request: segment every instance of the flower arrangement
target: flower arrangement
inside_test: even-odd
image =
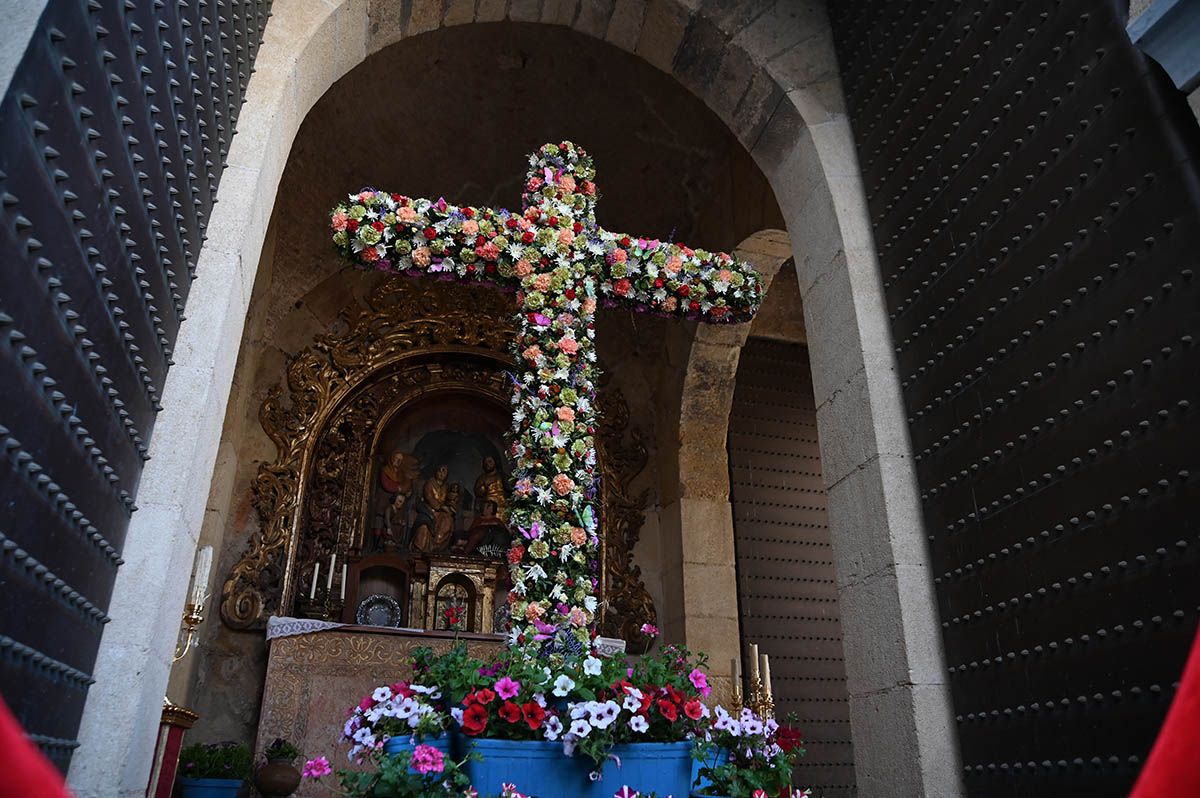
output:
[[[180,754],[178,773],[182,778],[197,779],[217,779],[244,780],[250,777],[252,770],[252,758],[247,745],[228,742],[214,744],[192,744],[183,749]]]
[[[371,752],[382,749],[385,742],[392,737],[405,736],[419,740],[440,735],[449,727],[449,716],[438,707],[442,694],[439,688],[401,682],[378,687],[348,711],[348,716],[343,728],[341,741],[352,744],[349,753],[350,759],[360,761]]]
[[[433,746],[420,744],[411,751],[392,756],[384,756],[375,751],[369,754],[373,769],[365,771],[340,770],[335,774],[341,789],[333,791],[350,798],[427,798],[434,795],[469,796],[474,792],[463,769],[463,762],[455,761]],[[332,766],[324,756],[306,762],[302,774],[305,779],[316,781],[333,774]]]
[[[704,794],[734,798],[775,798],[779,796],[806,798],[808,791],[792,791],[791,779],[794,763],[805,752],[799,745],[798,733],[791,729],[784,729],[772,718],[761,718],[747,707],[733,714],[718,705],[714,710],[710,727],[696,745],[694,755],[702,763],[699,773],[700,779],[709,783]],[[718,751],[727,752],[727,757],[717,756]]]
[[[514,378],[512,459],[515,481],[509,520],[518,533],[508,555],[513,588],[509,594],[512,644],[552,647],[571,637],[577,647],[589,644],[595,619],[599,537],[594,499],[597,494],[594,317],[598,303],[621,304],[640,310],[717,322],[745,321],[753,315],[762,295],[755,270],[727,254],[605,231],[595,221],[597,191],[593,161],[581,147],[564,142],[545,145],[530,157],[521,212],[463,206],[367,189],[351,195],[330,212],[332,243],[343,256],[362,268],[498,284],[516,290],[520,313],[515,349],[519,370]]]
[[[439,686],[443,693],[457,699],[449,712],[467,737],[561,742],[568,756],[579,751],[600,765],[614,745],[629,742],[678,742],[706,731],[709,710],[702,700],[711,692],[703,669],[707,660],[673,644],[633,662],[621,657],[555,654],[546,659],[532,658],[522,649],[509,649],[485,661],[468,657],[464,646],[457,646],[439,657],[427,648],[416,651],[414,671],[422,680]]]

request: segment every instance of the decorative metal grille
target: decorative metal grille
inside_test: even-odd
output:
[[[0,260],[4,265],[0,294],[0,446],[0,680],[5,700],[25,727],[61,768],[69,763],[128,523],[160,396],[208,217],[269,12],[270,0],[55,0],[47,6],[0,108]]]
[[[784,719],[795,712],[807,752],[796,767],[795,784],[813,788],[817,798],[842,798],[853,794],[855,782],[840,620],[818,445],[811,373],[806,347],[752,337],[741,350],[728,436],[741,634],[770,655],[777,717]]]
[[[1197,496],[1200,302],[1195,277],[1200,243],[1200,134],[1181,97],[1127,40],[1124,4],[1115,0],[939,0],[935,3],[854,0],[829,6],[877,243],[918,471],[968,791],[971,796],[1126,795],[1172,697],[1198,617],[1200,547],[1194,509]]]

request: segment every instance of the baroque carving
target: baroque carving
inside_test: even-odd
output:
[[[642,430],[630,426],[630,412],[621,390],[602,385],[597,395],[600,412],[599,433],[596,437],[603,490],[601,517],[604,540],[602,555],[601,594],[605,600],[599,627],[602,635],[625,639],[629,653],[639,654],[647,651],[652,640],[641,632],[642,625],[658,623],[653,601],[642,579],[640,567],[633,563],[633,551],[639,539],[649,490],[631,496],[630,484],[646,465],[648,457]]]
[[[479,385],[500,380],[495,369],[490,377],[458,362],[445,371],[425,362],[433,353],[482,355],[499,365],[509,363],[508,344],[514,336],[512,298],[496,290],[455,285],[451,288],[432,281],[390,277],[369,294],[366,308],[347,318],[347,332],[321,335],[288,362],[285,387],[273,386],[259,411],[260,424],[277,448],[276,460],[261,466],[251,488],[261,527],[223,585],[221,611],[224,622],[235,628],[264,627],[267,617],[287,607],[299,576],[298,564],[311,563],[344,536],[341,502],[334,487],[358,485],[362,479],[342,471],[363,458],[353,456],[378,417],[379,405],[402,388],[417,389],[437,376]],[[313,491],[312,502],[305,504],[308,474],[314,467],[316,484],[326,489]],[[300,534],[303,507],[318,534]],[[322,433],[336,412],[339,421],[329,436]],[[392,368],[411,358],[412,367]]]
[[[289,612],[298,587],[310,577],[314,563],[361,549],[370,449],[378,425],[398,403],[427,392],[451,388],[471,391],[507,403],[510,387],[506,369],[511,357],[513,299],[496,290],[391,276],[368,295],[367,308],[349,316],[345,333],[322,335],[288,362],[286,388],[274,386],[260,408],[259,421],[279,452],[274,461],[262,465],[250,489],[261,527],[224,583],[221,610],[224,621],[233,628],[262,628],[270,615]],[[644,518],[647,492],[630,496],[630,483],[648,462],[642,431],[630,426],[630,412],[621,393],[601,386],[598,455],[601,473],[603,549],[601,569],[602,633],[627,639],[631,651],[644,650],[650,641],[639,633],[642,624],[656,622],[656,611],[632,556]]]

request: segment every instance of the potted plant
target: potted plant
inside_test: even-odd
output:
[[[180,754],[179,781],[184,798],[235,798],[251,773],[252,761],[247,745],[226,742],[214,744],[193,744],[184,749]]]
[[[805,752],[799,745],[799,735],[791,728],[781,728],[773,718],[761,718],[748,708],[732,713],[719,706],[714,709],[710,728],[696,746],[695,756],[701,764],[694,794],[698,798],[807,798],[809,791],[792,790],[791,780],[794,763]]]
[[[361,761],[372,751],[381,751],[389,756],[410,752],[419,744],[427,744],[447,755],[451,754],[449,734],[450,718],[442,707],[442,690],[438,687],[400,681],[392,684],[378,687],[351,709],[340,740],[351,745],[349,755],[352,760]]]
[[[367,763],[370,767],[365,770],[341,770],[335,774],[341,788],[340,794],[353,798],[426,798],[433,795],[477,797],[463,768],[463,763],[455,761],[440,749],[428,744],[416,744],[412,750],[385,756],[379,748],[364,755],[360,764]],[[303,777],[316,781],[334,773],[326,757],[319,757],[305,763]]]
[[[293,793],[301,783],[301,774],[293,764],[300,754],[299,750],[289,742],[281,738],[276,738],[263,752],[265,763],[256,770],[255,777],[255,785],[265,798],[285,798]]]

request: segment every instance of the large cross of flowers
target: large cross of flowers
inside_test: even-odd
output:
[[[607,231],[594,219],[597,194],[593,161],[578,145],[548,143],[530,157],[520,214],[503,209],[467,207],[368,189],[352,195],[331,212],[332,239],[342,255],[365,269],[492,283],[516,289],[520,312],[515,350],[512,455],[514,481],[509,522],[516,535],[508,556],[512,581],[510,642],[519,645],[551,639],[563,633],[587,645],[597,609],[599,529],[597,498],[594,316],[599,303],[711,322],[748,321],[760,302],[761,287],[753,267],[728,255]]]

